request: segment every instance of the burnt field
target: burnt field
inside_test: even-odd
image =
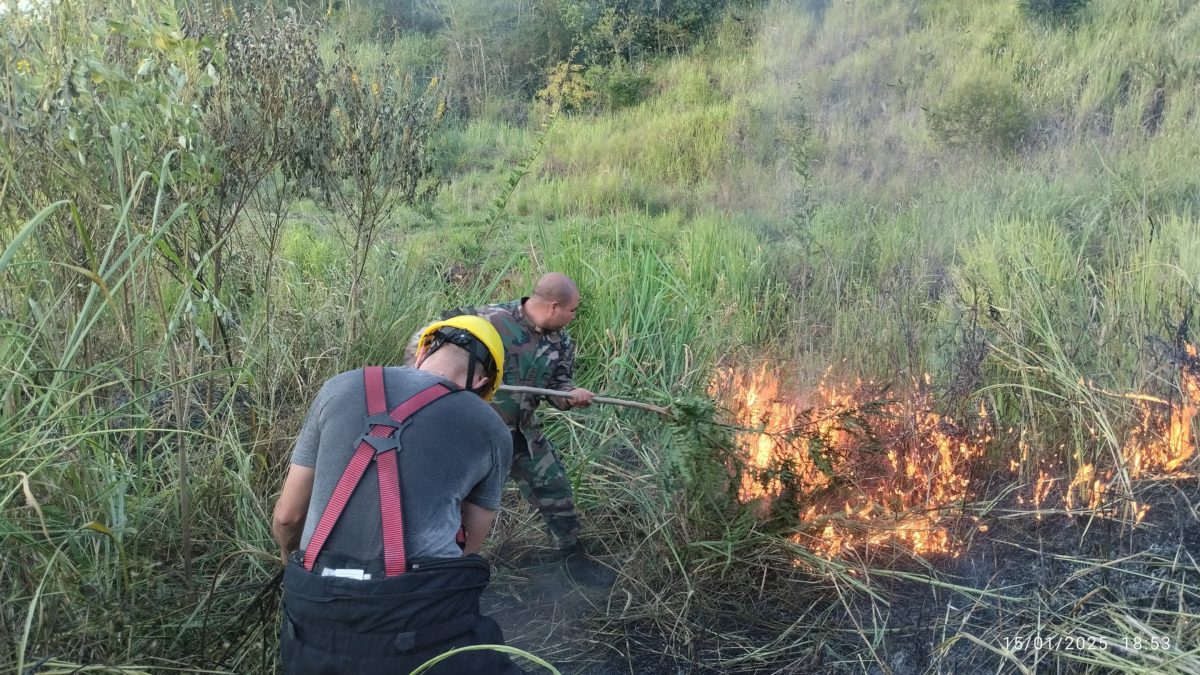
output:
[[[1014,499],[992,503],[959,556],[931,556],[927,559],[879,553],[848,559],[818,575],[809,564],[788,568],[765,564],[754,586],[724,589],[725,604],[699,608],[684,619],[692,637],[684,652],[648,618],[623,613],[646,587],[623,573],[610,591],[577,586],[557,565],[536,562],[536,550],[498,563],[496,580],[485,597],[484,610],[502,622],[510,643],[551,659],[565,674],[859,672],[902,674],[953,673],[1197,672],[1200,606],[1200,564],[1193,555],[1200,545],[1200,482],[1192,476],[1137,484],[1139,501],[1150,508],[1139,524],[1054,510],[1032,513]],[[602,558],[619,571],[628,560],[616,553]],[[734,579],[708,579],[697,569],[696,583],[733,584]]]
[[[1067,463],[1034,452],[1020,427],[997,430],[984,408],[963,422],[935,413],[927,388],[902,389],[861,382],[837,387],[825,382],[804,396],[786,391],[766,371],[725,372],[712,392],[722,401],[731,450],[719,486],[742,510],[726,524],[725,541],[687,540],[676,551],[653,548],[653,538],[625,532],[604,532],[610,551],[601,558],[619,574],[612,590],[580,587],[527,536],[529,520],[509,525],[495,553],[499,572],[484,608],[500,619],[514,645],[552,657],[564,673],[855,672],[889,673],[1195,672],[1199,651],[1200,567],[1193,555],[1200,543],[1200,480],[1186,468],[1194,453],[1195,364],[1186,359],[1176,374],[1181,385],[1174,400],[1146,394],[1116,396],[1130,403],[1119,452],[1126,474],[1109,464]],[[590,465],[592,470],[644,477],[653,473],[654,461],[627,448]],[[681,600],[671,589],[692,588],[691,598]]]

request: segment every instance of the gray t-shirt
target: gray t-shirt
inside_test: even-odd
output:
[[[489,405],[472,392],[456,391],[437,400],[415,414],[400,434],[399,470],[407,558],[462,556],[454,538],[461,524],[460,506],[463,499],[483,508],[497,510],[512,458],[512,435]],[[315,397],[293,452],[292,463],[315,468],[314,484],[300,547],[306,547],[331,495],[352,456],[363,429],[367,410],[362,369],[336,375],[325,383]],[[366,562],[382,560],[382,533],[377,468],[373,461],[363,476],[322,550]],[[437,376],[407,367],[384,368],[388,410],[434,383],[451,383]]]

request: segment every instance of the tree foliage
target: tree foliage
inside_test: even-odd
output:
[[[697,42],[728,7],[728,0],[521,0],[509,3],[497,3],[486,0],[454,0],[444,3],[429,3],[425,9],[406,9],[406,24],[437,27],[445,48],[450,95],[468,112],[478,112],[506,96],[517,96],[522,104],[544,84],[547,71],[561,61],[611,68],[595,88],[617,108],[637,100],[646,84],[631,66],[654,54],[684,50]]]
[[[257,215],[272,215],[252,224],[272,257],[288,207],[301,195],[327,197],[355,231],[350,248],[364,255],[371,239],[358,236],[388,222],[391,206],[432,196],[439,186],[427,157],[426,138],[446,110],[437,90],[392,67],[360,74],[345,54],[327,63],[316,48],[324,25],[299,20],[296,12],[249,5],[242,11],[198,5],[181,13],[172,3],[151,3],[133,12],[126,6],[83,2],[58,5],[52,22],[35,10],[11,15],[0,26],[0,61],[10,75],[0,101],[0,204],[10,222],[22,222],[37,213],[47,198],[71,197],[71,208],[55,211],[37,239],[44,257],[63,260],[74,269],[97,273],[123,249],[105,252],[99,246],[111,238],[112,215],[125,213],[123,242],[154,230],[163,267],[197,294],[190,302],[198,319],[193,333],[204,351],[234,364],[233,348],[224,337],[230,299],[224,291],[227,246],[252,209],[246,207],[269,191],[274,207],[259,201]],[[45,283],[68,290],[80,287],[72,272]]]

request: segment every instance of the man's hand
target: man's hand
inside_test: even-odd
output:
[[[595,394],[587,389],[581,388],[575,388],[570,391],[571,397],[568,401],[572,407],[586,407],[590,405]]]

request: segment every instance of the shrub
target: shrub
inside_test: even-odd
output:
[[[1052,25],[1063,25],[1073,23],[1088,4],[1088,0],[1019,0],[1019,7],[1023,15],[1031,20]]]
[[[702,37],[707,28],[721,17],[727,2],[723,0],[550,0],[548,4],[554,6],[562,26],[570,37],[572,43],[580,48],[583,60],[592,63],[608,63],[618,56],[633,61],[639,55],[649,52],[680,51],[689,47]]]
[[[646,74],[635,70],[619,58],[612,66],[593,66],[587,69],[586,79],[590,87],[598,93],[601,105],[607,109],[614,110],[634,106],[643,100],[654,83],[653,78]]]
[[[959,85],[927,113],[930,131],[935,139],[952,147],[981,147],[1001,152],[1010,152],[1016,149],[1032,130],[1033,116],[1030,107],[1014,84],[1007,81],[990,78],[978,78]]]

